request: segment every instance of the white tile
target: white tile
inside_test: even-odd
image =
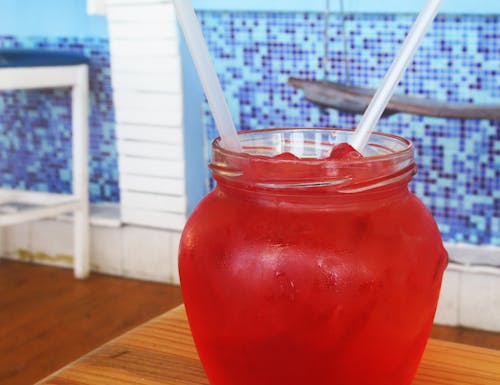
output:
[[[90,262],[92,271],[115,275],[122,275],[122,257],[123,253],[122,236],[123,228],[118,227],[116,228],[92,226],[91,231]]]
[[[9,226],[4,228],[4,238],[5,242],[4,247],[6,253],[11,257],[15,256],[18,250],[22,249],[27,250],[30,248],[30,227],[28,223],[18,224],[19,225]]]
[[[31,229],[31,249],[36,252],[40,251],[50,254],[73,254],[73,229],[72,225],[62,221],[52,220],[42,220],[30,223]]]
[[[450,260],[457,262],[463,265],[475,265],[496,266],[500,266],[500,247],[492,245],[475,245],[459,243],[446,243],[445,246],[449,254]]]
[[[143,227],[133,226],[125,226],[123,229],[122,239],[123,251],[123,274],[128,277],[164,282],[169,282],[171,274],[170,258],[171,248],[171,240],[169,231]]]
[[[54,220],[43,220],[30,223],[31,242],[29,250],[34,253],[46,254],[47,257],[36,261],[37,262],[60,266],[72,267],[73,250],[73,226],[67,222]]]
[[[119,203],[95,203],[90,205],[90,222],[92,226],[96,226],[113,227],[118,228],[121,226],[121,222],[120,218],[121,216]]]
[[[461,282],[459,312],[459,322],[463,326],[485,330],[500,332],[500,270],[491,268],[476,269],[471,267],[467,272],[463,271]]]
[[[437,324],[454,326],[458,325],[459,300],[460,280],[460,272],[448,268],[444,274],[438,306],[434,322]]]
[[[181,232],[171,232],[171,247],[170,256],[171,270],[171,274],[170,283],[174,284],[179,285],[180,283],[178,268],[178,257],[179,245],[181,236]]]
[[[121,227],[120,203],[105,202],[103,203],[90,203],[90,225],[93,226],[116,227]],[[58,220],[70,223],[74,222],[73,221],[73,213],[66,213],[59,215],[55,218]]]

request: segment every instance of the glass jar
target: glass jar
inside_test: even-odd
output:
[[[363,385],[367,384],[406,385],[411,384],[431,329],[447,258],[437,226],[430,213],[407,186],[416,170],[411,142],[403,138],[384,134],[373,134],[364,158],[337,161],[324,159],[335,143],[347,142],[352,131],[336,129],[268,129],[239,134],[244,153],[233,153],[221,147],[220,139],[214,142],[211,168],[218,186],[202,200],[189,218],[181,240],[179,266],[183,296],[194,340],[211,385]],[[294,159],[288,154],[272,157],[284,153],[292,153],[302,159]]]

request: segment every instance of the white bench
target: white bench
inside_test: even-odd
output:
[[[55,216],[65,213],[72,212],[74,221],[74,273],[76,278],[86,278],[89,273],[89,210],[88,187],[88,99],[89,95],[88,60],[79,54],[41,51],[14,50],[10,51],[0,50],[0,90],[33,89],[71,87],[72,139],[72,167],[73,177],[71,194],[60,194],[0,188],[0,226],[8,226]]]

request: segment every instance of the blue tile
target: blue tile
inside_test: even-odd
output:
[[[69,90],[19,91],[0,92],[0,185],[4,186],[34,190],[66,193],[71,191],[71,114]],[[88,38],[83,39],[71,38],[25,38],[21,40],[14,37],[5,36],[0,38],[0,48],[29,48],[76,51],[90,57],[90,116],[89,120],[90,132],[90,196],[92,201],[119,201],[119,196],[114,118],[110,74],[108,41],[104,39]]]
[[[347,81],[345,62],[348,62],[351,84],[377,87],[413,19],[406,15],[350,15],[346,18],[347,54],[343,50],[341,21],[337,15],[330,16],[328,61],[325,68],[323,61],[323,15],[317,13],[255,12],[224,12],[202,11],[199,16],[236,124],[242,130],[269,127],[329,126],[354,127],[360,116],[329,110],[323,110],[304,100],[302,93],[285,84],[289,76]],[[378,130],[406,136],[414,141],[419,172],[410,186],[413,190],[434,213],[445,241],[500,245],[500,122],[446,120],[400,114],[381,121]],[[442,100],[482,103],[498,102],[500,94],[500,23],[497,16],[438,16],[429,36],[423,43],[398,89],[400,93],[415,94]],[[21,91],[0,93],[0,185],[67,193],[71,185],[70,116],[68,91]],[[119,193],[114,116],[110,78],[108,41],[104,39],[52,38],[18,38],[6,36],[0,38],[0,47],[66,49],[84,53],[91,58],[90,175],[90,193],[92,201],[119,201]],[[203,123],[208,144],[217,134],[207,104],[203,108]]]
[[[385,15],[377,14],[347,15],[345,26],[349,51],[344,53],[340,18],[334,14],[330,18],[329,31],[330,37],[327,67],[323,67],[323,15],[315,13],[241,13],[205,11],[199,13],[207,40],[238,128],[242,130],[270,127],[317,127],[321,126],[354,127],[360,117],[331,110],[321,110],[304,99],[302,93],[285,84],[289,76],[321,79],[326,75],[329,80],[345,82],[347,75],[344,63],[348,62],[351,83],[355,85],[377,87],[413,20],[411,15]],[[405,136],[414,141],[419,172],[410,187],[433,212],[446,241],[500,245],[500,122],[441,119],[400,114],[381,121],[378,130]],[[414,94],[452,102],[498,103],[500,97],[500,22],[497,16],[439,16],[415,57],[398,89],[400,93]],[[217,135],[209,109],[205,103],[203,122],[208,142]]]

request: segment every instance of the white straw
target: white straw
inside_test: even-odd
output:
[[[382,114],[391,98],[407,67],[411,61],[420,43],[436,16],[443,0],[427,0],[422,10],[418,16],[402,46],[396,57],[385,76],[380,87],[372,99],[355,131],[350,142],[351,146],[360,152],[364,149],[368,142],[371,134],[375,128]]]
[[[233,121],[214,67],[209,54],[208,48],[203,36],[200,24],[194,11],[191,0],[173,0],[177,16],[184,34],[195,65],[210,106],[217,128],[221,137],[223,146],[231,151],[240,152],[241,148],[237,132],[234,125]]]

